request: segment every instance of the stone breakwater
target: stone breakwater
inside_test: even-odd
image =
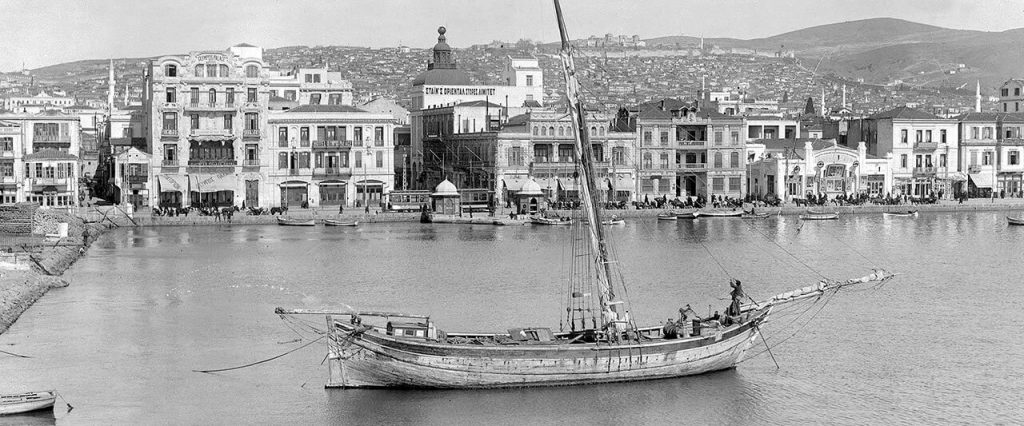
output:
[[[40,243],[20,252],[9,253],[4,257],[11,262],[3,262],[4,268],[0,269],[0,333],[5,332],[25,310],[52,288],[66,287],[68,283],[60,277],[108,227],[97,224],[85,224],[81,220],[59,211],[38,210],[35,214],[33,233],[39,235],[56,234],[60,223],[68,223],[68,237]],[[19,249],[12,246],[12,251]]]

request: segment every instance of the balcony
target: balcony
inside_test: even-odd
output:
[[[935,151],[938,147],[938,142],[917,142],[914,146],[914,151]]]
[[[190,159],[187,164],[191,167],[195,166],[198,167],[233,167],[237,165],[237,161],[231,157],[226,159]]]
[[[148,182],[148,175],[129,175],[128,178],[128,183],[133,185],[138,184],[144,184]]]
[[[184,109],[187,111],[234,111],[236,108],[233,103],[221,103],[199,102],[197,103],[192,103],[186,104]]]
[[[176,129],[162,129],[161,132],[161,137],[164,138],[178,138],[179,136],[179,131]]]
[[[702,148],[706,147],[706,141],[690,140],[679,140],[678,143],[679,147],[684,148]]]
[[[350,148],[353,146],[353,140],[317,140],[312,142],[312,149],[327,149]]]
[[[678,163],[678,168],[681,170],[691,171],[695,172],[700,171],[704,171],[707,167],[707,163]]]
[[[34,144],[71,144],[70,136],[66,135],[34,135],[32,140]]]
[[[326,178],[347,176],[351,175],[351,168],[342,168],[334,167],[332,168],[313,168],[313,174],[314,178]]]
[[[242,134],[243,138],[250,139],[260,139],[261,137],[261,133],[259,129],[244,129]]]
[[[33,186],[66,186],[70,180],[68,178],[34,178],[32,181]]]
[[[257,168],[261,167],[260,160],[258,159],[244,159],[241,165],[245,168]]]
[[[968,167],[968,173],[979,173],[983,170],[981,165],[971,165],[969,166]]]
[[[189,137],[207,137],[211,136],[218,137],[232,137],[233,129],[190,129],[189,133]]]
[[[913,176],[935,176],[937,169],[936,167],[915,167],[913,170]]]
[[[17,182],[17,178],[13,176],[4,176],[0,177],[0,183],[7,184],[16,184]]]
[[[180,162],[176,159],[164,159],[160,164],[164,167],[178,167]]]

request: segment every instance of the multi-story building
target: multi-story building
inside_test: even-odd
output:
[[[999,112],[1013,113],[1024,112],[1022,109],[1024,102],[1024,79],[1010,79],[1003,84],[1000,88],[1000,93],[999,102],[1001,106]]]
[[[518,201],[518,195],[527,185],[538,188],[544,194],[539,201],[535,196],[529,199],[541,202],[573,202],[579,199],[579,184],[576,178],[574,124],[565,110],[539,109],[504,120],[488,114],[500,106],[474,101],[453,106],[434,108],[422,111],[429,139],[424,143],[427,175],[432,177],[424,186],[446,177],[462,191],[462,206],[487,207],[492,204],[510,207]],[[588,112],[588,133],[594,154],[595,174],[601,188],[600,199],[604,201],[621,202],[635,199],[636,166],[633,161],[635,132],[622,131],[614,125],[615,117],[607,114]],[[527,209],[535,211],[538,206],[533,204]]]
[[[810,139],[761,139],[748,142],[748,147],[751,157],[747,167],[749,194],[756,196],[775,196],[787,202],[795,198],[806,198],[809,194],[815,196],[825,194],[832,200],[841,195],[850,196],[865,194],[871,197],[882,197],[893,183],[889,159],[867,154],[866,143],[860,142],[856,150],[839,144],[834,140]]]
[[[243,166],[267,164],[266,184],[273,199],[263,201],[275,206],[337,207],[342,206],[381,206],[387,193],[395,189],[394,136],[395,119],[390,114],[372,113],[347,105],[302,105],[270,116],[267,125],[274,137],[265,151],[267,161],[261,162],[258,156],[252,158],[247,151]]]
[[[1021,136],[1024,125],[1024,113],[988,113],[972,112],[959,116],[958,132],[960,140],[960,170],[967,173],[967,186],[963,188],[971,197],[990,197],[993,191],[999,195],[1019,196],[1022,188],[1021,182],[1024,163],[1022,156],[1024,141]]]
[[[274,72],[270,79],[270,97],[280,97],[290,101],[294,101],[300,105],[353,105],[353,91],[351,83],[341,77],[341,72],[330,72],[326,65],[319,68],[297,68],[284,72]]]
[[[425,111],[475,101],[496,105],[504,117],[514,116],[542,106],[544,93],[543,74],[536,57],[506,57],[506,64],[500,76],[505,85],[474,85],[468,73],[458,69],[454,53],[446,42],[445,27],[438,29],[438,43],[432,48],[433,55],[427,66],[427,70],[413,80],[412,107],[410,111],[410,169],[417,189],[433,189],[436,184],[427,186],[428,180],[420,176],[425,172],[424,163],[431,160],[424,157],[424,142],[435,135],[429,135],[425,130]],[[500,115],[495,111],[495,118]]]
[[[959,140],[956,119],[946,119],[909,107],[899,107],[877,113],[862,119],[851,120],[849,124],[848,141],[866,141],[868,154],[886,158],[891,153],[894,162],[891,166],[893,177],[893,187],[889,190],[893,195],[926,196],[942,191],[945,196],[952,196],[955,183],[959,176],[957,172],[959,149]]]
[[[78,205],[80,196],[78,179],[81,175],[79,154],[81,147],[79,117],[50,110],[34,114],[28,113],[0,114],[0,175],[3,179],[0,185],[4,202],[35,202],[46,207],[68,207]]]
[[[74,98],[63,96],[53,96],[48,94],[44,91],[40,91],[39,93],[33,96],[11,96],[2,99],[2,103],[3,109],[16,113],[33,114],[48,110],[54,110],[63,111],[67,108],[72,107],[75,103]]]
[[[269,98],[269,72],[262,58],[262,49],[240,44],[225,51],[193,52],[186,55],[164,56],[151,60],[148,74],[151,79],[145,99],[149,130],[149,150],[153,155],[151,202],[152,206],[183,206],[196,205],[231,206],[244,204],[248,206],[269,205],[267,201],[276,197],[276,190],[266,182],[259,162],[261,146],[265,146]]]

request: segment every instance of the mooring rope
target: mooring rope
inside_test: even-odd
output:
[[[219,369],[199,370],[192,370],[193,372],[204,373],[213,373],[234,370],[250,367],[271,361],[277,359],[306,347],[321,340],[327,336],[322,336],[318,338],[300,346],[273,357],[240,366]]]
[[[6,351],[0,350],[0,354],[1,353],[15,357],[24,358],[33,358],[30,356],[22,355]]]

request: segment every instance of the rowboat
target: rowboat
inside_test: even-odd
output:
[[[358,220],[344,220],[324,219],[323,221],[325,226],[348,226],[353,227],[358,226],[359,223]]]
[[[768,213],[752,213],[744,212],[741,217],[744,219],[762,219],[767,218],[771,215]]]
[[[695,216],[704,217],[737,217],[742,216],[744,212],[741,210],[699,210],[695,212]]]
[[[621,297],[626,294],[627,282],[613,254],[618,252],[601,221],[601,194],[607,187],[598,183],[596,167],[567,32],[558,0],[554,0],[562,44],[560,56],[566,81],[566,114],[571,119],[580,206],[570,221],[533,217],[534,223],[571,225],[574,237],[564,241],[572,246],[572,256],[565,258],[568,280],[554,279],[551,283],[565,289],[565,303],[559,310],[559,329],[514,324],[505,331],[482,333],[447,332],[439,328],[433,315],[382,311],[295,309],[276,308],[277,315],[326,315],[328,387],[493,388],[576,385],[672,378],[735,368],[754,344],[763,342],[760,327],[777,306],[800,300],[816,303],[825,295],[850,285],[889,280],[893,275],[880,270],[866,277],[843,281],[827,279],[756,303],[744,293],[739,280],[732,280],[731,302],[723,315],[701,318],[690,308],[679,309],[680,319],[669,324],[640,327],[631,319],[638,306]],[[533,322],[539,317],[530,311],[526,321]],[[460,309],[459,304],[446,304],[452,309]]]
[[[898,217],[914,217],[918,215],[918,211],[914,210],[908,210],[906,211],[884,212],[883,211],[883,215],[887,216]]]
[[[609,219],[602,221],[602,224],[607,226],[624,225],[625,223],[626,222],[622,219],[617,217],[613,217]]]
[[[548,225],[561,226],[572,225],[572,219],[554,218],[548,218],[539,216],[531,217],[531,223],[537,225]]]
[[[296,219],[292,218],[278,217],[277,220],[279,225],[284,226],[315,226],[315,219]]]
[[[53,408],[56,398],[56,391],[43,391],[41,392],[30,392],[15,394],[6,394],[0,395],[0,415],[17,414],[26,413]]]
[[[678,214],[674,212],[667,212],[659,214],[658,213],[657,219],[660,220],[668,220],[673,221],[677,219],[678,218]]]
[[[1006,216],[1009,225],[1021,226],[1024,225],[1024,217],[1016,217]]]
[[[809,211],[806,213],[798,215],[801,220],[835,220],[839,217],[838,213],[826,212],[817,212]]]
[[[679,213],[675,216],[679,219],[697,219],[699,214],[698,211],[691,211],[693,212],[689,212]]]

